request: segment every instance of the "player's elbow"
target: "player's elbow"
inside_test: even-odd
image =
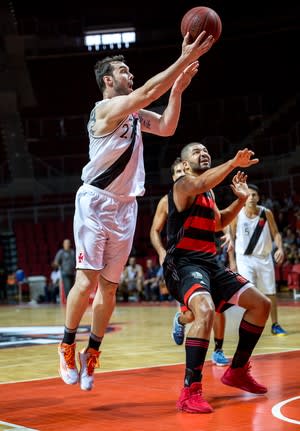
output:
[[[159,231],[155,228],[151,228],[150,231],[150,238],[152,242],[156,240],[155,239],[159,236]]]
[[[163,130],[160,136],[165,137],[171,137],[175,134],[176,128],[167,128]]]
[[[167,127],[166,128],[166,136],[173,136],[175,133],[177,129],[177,123],[175,124],[171,124]]]
[[[176,125],[172,124],[166,124],[163,119],[162,117],[160,120],[156,134],[162,137],[170,137],[174,135],[176,131],[177,123]]]
[[[150,235],[149,233],[150,239],[153,245],[153,241],[155,237],[155,231],[152,227],[150,230]]]

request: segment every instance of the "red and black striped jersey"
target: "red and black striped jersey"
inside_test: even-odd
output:
[[[174,254],[178,256],[201,259],[202,257],[206,259],[210,257],[215,257],[217,252],[216,247],[215,228],[216,224],[214,207],[215,203],[212,193],[210,191],[197,195],[191,207],[184,211],[178,212],[174,203],[173,196],[173,189],[168,193],[168,211],[167,232],[168,244],[167,242],[168,253]]]

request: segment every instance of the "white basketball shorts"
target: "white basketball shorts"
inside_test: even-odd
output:
[[[135,197],[118,197],[108,192],[87,184],[83,184],[77,191],[75,203],[74,226],[74,238],[76,249],[76,269],[87,269],[100,270],[101,275],[107,280],[115,283],[119,283],[120,277],[131,251],[136,224],[137,214],[137,202]]]
[[[271,253],[265,257],[259,257],[251,255],[243,255],[237,254],[236,257],[237,269],[238,273],[239,273],[250,281],[263,293],[267,295],[272,295],[276,293],[276,287],[274,265]]]

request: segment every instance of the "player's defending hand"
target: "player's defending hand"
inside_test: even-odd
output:
[[[227,248],[227,252],[232,251],[234,250],[234,246],[231,234],[229,232],[225,232],[224,235],[220,237],[221,244],[220,242],[221,249],[222,248],[226,247]]]
[[[233,192],[239,199],[246,200],[248,197],[250,193],[247,184],[247,176],[244,172],[238,171],[236,175],[233,177],[232,181],[231,188]]]
[[[259,158],[251,159],[251,158],[254,154],[255,153],[247,148],[238,151],[232,161],[232,163],[234,167],[249,167],[259,162]]]

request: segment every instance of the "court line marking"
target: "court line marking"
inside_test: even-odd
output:
[[[21,426],[14,424],[6,422],[0,421],[0,426],[3,425],[9,426],[11,428],[4,428],[0,427],[0,431],[1,430],[7,431],[16,429],[26,431],[38,431],[37,429],[33,429],[22,426]]]
[[[273,416],[277,418],[278,419],[291,423],[295,424],[300,425],[300,421],[288,418],[281,413],[281,408],[288,403],[298,399],[300,399],[300,396],[295,396],[297,397],[290,398],[279,403],[273,406],[272,411]]]

